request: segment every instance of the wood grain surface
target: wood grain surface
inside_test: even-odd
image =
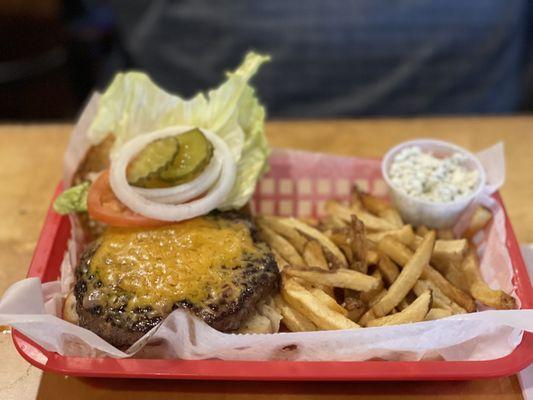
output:
[[[0,338],[0,397],[5,400],[46,399],[155,399],[357,399],[364,398],[387,399],[391,398],[494,399],[522,399],[517,377],[464,382],[385,382],[312,383],[198,382],[134,380],[79,379],[44,373],[26,363],[17,353],[12,344],[10,334],[6,332]],[[479,118],[368,119],[335,121],[274,121],[267,124],[267,132],[272,146],[294,148],[338,154],[379,157],[390,147],[402,141],[417,137],[429,137],[452,141],[471,150],[479,150],[498,141],[504,141],[507,161],[507,180],[501,192],[519,240],[523,242],[533,242],[533,214],[530,210],[533,193],[533,117]],[[51,195],[61,175],[62,157],[72,125],[0,125],[0,294],[11,284],[25,276]]]

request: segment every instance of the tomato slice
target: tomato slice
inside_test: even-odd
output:
[[[94,219],[111,226],[124,227],[154,227],[169,224],[169,222],[149,218],[136,213],[131,210],[122,203],[115,195],[111,188],[109,181],[109,170],[104,170],[90,187],[88,195],[88,214]]]

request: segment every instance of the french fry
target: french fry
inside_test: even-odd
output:
[[[455,236],[452,229],[438,229],[437,232],[437,239],[448,240],[454,240],[455,238]]]
[[[450,304],[451,300],[444,296],[445,297],[440,298],[439,293],[435,291],[432,291],[433,299],[433,307],[441,308],[446,309],[452,311]],[[418,296],[425,292],[426,290],[430,290],[432,289],[428,283],[428,281],[422,280],[418,280],[413,289],[413,292]]]
[[[279,218],[279,222],[289,227],[296,229],[302,234],[310,238],[317,240],[322,246],[325,252],[325,255],[328,261],[332,261],[335,267],[348,268],[348,262],[343,254],[334,244],[334,243],[321,232],[314,228],[294,218]]]
[[[376,288],[366,292],[362,292],[360,295],[360,299],[365,302],[367,302],[374,297],[384,289],[384,287],[381,273],[378,268],[370,275],[375,278],[380,282]]]
[[[275,300],[278,307],[282,316],[282,322],[290,331],[294,332],[298,332],[313,331],[317,330],[317,326],[306,317],[302,314],[291,307],[285,302],[281,296],[277,296]]]
[[[328,200],[325,205],[325,209],[328,213],[336,216],[347,223],[350,223],[352,215],[356,215],[364,224],[367,229],[372,230],[392,230],[396,227],[386,220],[382,218],[375,216],[364,210],[357,210],[351,209],[333,200]]]
[[[367,308],[364,302],[358,298],[352,297],[346,297],[343,306],[348,312],[347,317],[351,320],[355,322],[359,320],[364,313],[366,312]]]
[[[274,250],[280,254],[287,262],[293,265],[305,265],[304,261],[293,246],[286,239],[275,232],[266,226],[261,226],[261,234],[266,243]]]
[[[464,277],[461,270],[458,268],[456,264],[461,262],[468,247],[468,242],[464,239],[460,239],[456,240],[436,240],[434,250],[431,259],[432,265],[452,283],[463,291],[467,291]],[[416,247],[413,245],[420,243],[421,238],[415,235],[415,240],[410,246],[413,251]]]
[[[401,217],[398,211],[388,202],[375,196],[365,193],[361,193],[360,197],[362,204],[367,210],[376,215],[386,220],[397,228],[400,228],[404,225]]]
[[[398,304],[397,308],[401,311],[408,307],[410,303],[408,302],[406,298],[405,298]]]
[[[329,268],[328,264],[321,247],[320,243],[316,240],[309,240],[306,244],[303,249],[303,257],[307,265],[313,267],[317,267],[326,270],[330,269]]]
[[[379,281],[373,277],[353,270],[345,269],[330,270],[326,271],[319,268],[308,267],[306,268],[299,268],[292,266],[285,269],[284,271],[287,275],[300,278],[314,284],[332,286],[340,288],[351,289],[361,291],[368,291],[374,289],[379,285]]]
[[[308,216],[306,217],[300,217],[299,220],[300,221],[305,224],[314,228],[317,228],[319,224],[319,220],[318,219],[313,217]]]
[[[351,191],[350,206],[351,209],[360,210],[364,208],[364,206],[362,200],[362,193],[363,193],[356,184],[354,184]]]
[[[336,228],[331,230],[329,237],[334,244],[344,253],[349,264],[349,268],[364,273],[368,272],[367,271],[369,261],[373,263],[377,262],[377,255],[375,252],[368,250],[368,245],[365,239],[365,232],[364,225],[353,215],[350,225],[342,228]]]
[[[387,295],[387,289],[383,288],[383,289],[368,301],[368,303],[369,307],[373,307],[376,304],[386,295]],[[373,312],[373,310],[370,311],[372,311],[371,316],[372,314],[375,318],[375,314]]]
[[[452,284],[445,278],[436,270],[430,266],[427,266],[424,270],[422,274],[422,278],[425,279],[430,280],[435,286],[441,290],[441,292],[468,312],[472,312],[476,310],[475,303],[471,296],[458,288]]]
[[[468,243],[466,239],[457,239],[455,240],[436,240],[432,256],[432,261],[446,260],[457,261],[461,261],[465,253],[468,248]],[[416,235],[411,245],[407,245],[413,250],[419,246],[422,241],[422,237]]]
[[[419,280],[415,285],[413,290],[417,296],[421,295],[424,291],[428,290],[432,290],[433,300],[433,304],[435,307],[447,309],[451,310],[453,314],[461,314],[466,313],[466,310],[453,301],[449,298],[435,285],[431,281],[427,280]]]
[[[436,270],[431,265],[427,265],[424,269],[421,276],[424,279],[432,281],[445,295],[469,312],[475,311],[475,303],[472,297],[455,286],[453,285]],[[387,255],[399,265],[402,266],[406,264],[413,254],[412,251],[402,244],[389,237],[385,237],[382,241],[379,242],[378,249]]]
[[[421,225],[416,228],[416,234],[421,237],[424,237],[427,233],[430,230],[425,225]]]
[[[368,325],[368,323],[372,320],[377,318],[371,308],[365,312],[357,322],[359,325],[364,327]]]
[[[260,227],[266,226],[268,228],[287,239],[296,250],[300,253],[302,253],[307,242],[307,239],[303,236],[296,230],[292,228],[288,227],[284,224],[279,222],[279,220],[273,217],[262,216],[258,218],[258,223]]]
[[[346,258],[349,266],[351,266],[354,260],[354,256],[352,248],[350,244],[349,231],[350,229],[347,225],[342,228],[337,228],[333,229],[329,232],[328,237],[342,252]]]
[[[393,208],[390,203],[382,199],[375,196],[370,195],[370,194],[359,191],[360,204],[369,211],[374,214],[379,216],[385,211]],[[353,200],[353,194],[351,199]]]
[[[390,203],[378,197],[365,193],[358,188],[355,184],[352,189],[350,208],[357,214],[363,213],[368,215],[367,211],[387,221],[392,225],[399,228],[404,224],[399,213]]]
[[[380,258],[379,253],[375,251],[371,250],[368,250],[367,253],[366,259],[366,263],[369,265],[378,265]]]
[[[348,314],[348,311],[336,302],[334,298],[329,295],[324,291],[318,288],[309,288],[309,292],[330,309],[335,312],[337,312],[345,316]]]
[[[396,308],[400,311],[401,311],[410,305],[418,296],[419,295],[415,294],[414,290],[411,290],[406,296],[398,305]],[[434,301],[434,297],[433,295],[432,301]]]
[[[337,228],[343,228],[347,226],[347,224],[336,216],[334,215],[327,215],[326,217],[321,220],[320,229],[322,231],[329,230]]]
[[[343,315],[333,311],[321,302],[301,285],[291,279],[287,279],[282,286],[281,291],[283,297],[286,302],[314,323],[318,328],[326,330],[343,329],[351,329],[360,327],[356,323],[347,318]]]
[[[487,209],[479,205],[474,212],[471,218],[468,226],[464,234],[465,238],[471,239],[476,233],[484,228],[489,222],[492,218],[492,213]]]
[[[384,254],[381,254],[377,265],[385,282],[390,286],[394,282],[398,276],[400,272],[398,267],[389,257]]]
[[[312,267],[317,267],[321,269],[328,270],[329,266],[327,261],[325,258],[321,245],[315,240],[313,239],[308,241],[304,248],[303,254],[302,254],[307,266]],[[333,287],[329,286],[321,285],[314,285],[318,288],[322,290],[328,294],[332,296],[334,293]]]
[[[368,270],[368,263],[371,253],[368,249],[366,238],[366,232],[364,224],[354,215],[352,215],[350,223],[348,236],[349,240],[349,244],[352,251],[353,258],[349,268],[359,271],[366,274]]]
[[[415,294],[415,292],[413,290],[409,292],[405,298],[406,301],[410,304],[420,295]],[[433,293],[432,291],[432,295],[433,297]]]
[[[278,269],[281,273],[285,268],[289,266],[289,264],[275,249],[271,249],[272,252],[275,258],[278,268]]]
[[[271,326],[270,333],[275,333],[279,332],[280,323],[282,316],[275,303],[273,299],[269,295],[269,298],[264,301],[260,302],[256,307],[259,314],[269,319]]]
[[[427,321],[440,319],[451,316],[452,314],[451,310],[440,308],[431,308],[424,319]]]
[[[405,265],[411,257],[413,253],[408,247],[396,240],[391,237],[386,236],[378,244],[377,248],[383,253],[389,257],[401,267]]]
[[[393,208],[389,208],[379,215],[390,223],[399,228],[399,227],[403,226],[403,222],[402,218],[400,214],[397,210]]]
[[[321,269],[328,270],[329,268],[327,260],[326,260],[321,246],[317,241],[313,239],[308,241],[304,248],[303,257],[308,267],[316,267]],[[334,294],[334,290],[332,286],[318,285],[317,283],[316,287],[322,290],[328,294],[332,296]]]
[[[241,327],[238,332],[242,334],[260,334],[273,333],[272,328],[271,321],[267,317],[256,312],[252,316],[247,319]]]
[[[430,291],[426,291],[411,304],[402,311],[394,314],[370,320],[366,326],[371,327],[394,325],[424,321],[425,318],[431,306],[431,300],[432,296]]]
[[[425,236],[422,242],[413,255],[407,262],[397,278],[388,289],[388,293],[376,304],[372,308],[376,317],[381,317],[387,315],[407,294],[413,287],[421,275],[424,269],[428,264],[431,256],[435,240],[435,231],[430,231]]]
[[[365,312],[359,320],[358,323],[362,326],[366,326],[370,320],[376,319],[377,317],[374,312],[372,308],[375,304],[376,304],[387,294],[387,290],[386,289],[382,289],[381,291],[368,301],[368,305],[369,309]]]
[[[402,243],[408,246],[412,243],[415,238],[415,235],[411,225],[405,225],[398,229],[391,230],[387,231],[375,232],[371,232],[367,234],[367,239],[371,240],[372,242],[377,243],[382,240],[385,236],[389,236]]]
[[[477,300],[486,305],[498,309],[516,309],[516,302],[514,298],[500,290],[493,290],[483,281],[479,269],[479,262],[477,256],[471,248],[467,254],[462,265],[462,268],[465,274],[471,295]]]
[[[440,272],[448,281],[461,290],[466,293],[470,293],[469,285],[468,284],[467,279],[461,265],[463,261],[462,258],[456,261],[450,258],[442,257],[432,257],[432,264],[438,272]]]
[[[439,260],[434,263],[435,267],[441,272],[443,276],[455,286],[467,293],[471,293],[469,287],[465,273],[461,265],[463,261],[462,259],[458,262],[454,262],[450,260]]]
[[[459,314],[464,314],[468,312],[465,309],[453,302],[449,305],[446,303],[442,301],[442,298],[436,299],[434,297],[434,306],[439,308],[448,309],[452,312],[452,315]]]

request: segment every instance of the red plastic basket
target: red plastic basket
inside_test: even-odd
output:
[[[528,366],[533,360],[533,333],[524,333],[522,341],[513,352],[502,358],[486,361],[415,361],[411,362],[383,361],[341,362],[248,361],[198,360],[139,359],[90,358],[67,357],[45,350],[14,329],[12,338],[19,353],[29,362],[40,369],[72,376],[214,380],[282,380],[286,381],[309,380],[335,381],[348,380],[465,380],[505,376],[515,373]],[[28,273],[28,277],[38,277],[44,282],[58,279],[61,263],[70,233],[70,226],[68,218],[60,216],[49,209]],[[507,238],[507,246],[511,256],[514,274],[513,282],[522,307],[526,309],[533,308],[533,291],[520,250],[509,220],[506,214]],[[501,197],[497,193],[494,198],[502,204]],[[62,190],[59,184],[56,195]]]

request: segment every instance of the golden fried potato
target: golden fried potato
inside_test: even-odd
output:
[[[397,278],[388,289],[388,293],[378,303],[372,307],[374,314],[378,317],[386,316],[392,309],[398,305],[407,294],[414,286],[422,274],[424,268],[428,265],[432,252],[435,241],[435,231],[429,231],[425,236],[422,242],[410,259],[406,262],[404,267]]]
[[[381,254],[379,257],[378,268],[380,271],[385,282],[390,286],[398,277],[400,272],[398,267],[386,254]]]
[[[440,308],[448,309],[454,314],[462,314],[467,312],[467,311],[449,298],[432,282],[428,280],[424,280],[420,279],[414,286],[413,290],[418,297],[427,290],[431,290],[433,297],[433,306]]]
[[[368,291],[376,288],[379,284],[379,280],[373,277],[353,270],[345,269],[329,270],[327,271],[319,268],[307,267],[301,268],[292,266],[285,269],[284,273],[291,276],[300,278],[314,284],[331,286],[361,291]]]
[[[305,262],[296,250],[291,243],[271,229],[265,226],[261,226],[260,231],[262,237],[269,246],[278,253],[289,263],[293,265],[305,265]]]
[[[472,297],[452,284],[430,265],[426,265],[420,278],[432,281],[444,294],[469,312],[475,311],[475,303]],[[401,266],[405,265],[409,260],[413,254],[412,251],[402,244],[389,237],[385,237],[378,245],[378,249],[384,253]]]
[[[295,309],[315,324],[318,328],[326,330],[345,329],[351,329],[360,327],[356,323],[347,318],[343,315],[332,310],[322,303],[311,293],[298,283],[291,279],[287,279],[282,286],[281,292],[284,300]]]
[[[431,306],[431,301],[432,297],[430,291],[426,291],[411,304],[403,310],[394,314],[370,320],[366,326],[371,327],[391,325],[396,325],[424,321],[425,318]]]
[[[390,203],[382,199],[372,195],[365,193],[361,193],[361,200],[362,204],[367,210],[376,215],[386,220],[390,223],[397,228],[401,228],[404,225],[402,219],[398,210],[393,207]]]
[[[307,290],[317,298],[317,299],[333,311],[341,314],[345,316],[348,314],[348,311],[343,307],[337,303],[335,299],[324,291],[318,288],[314,287]]]
[[[322,247],[317,240],[309,240],[304,247],[303,252],[303,257],[307,265],[311,267],[318,267],[322,269],[328,270],[329,268],[327,261],[323,252]]]
[[[284,301],[281,296],[277,296],[275,300],[278,307],[282,316],[282,322],[290,331],[295,332],[300,332],[313,331],[317,330],[317,326],[306,317],[298,311],[297,311]]]
[[[283,236],[300,254],[302,253],[306,244],[308,240],[303,236],[296,230],[280,222],[277,218],[273,217],[262,216],[257,219],[257,222],[260,227],[266,227],[270,229],[279,235]]]
[[[427,314],[425,318],[426,321],[435,320],[444,318],[448,317],[452,315],[452,311],[447,309],[439,308],[431,308]]]
[[[415,235],[411,225],[405,225],[398,229],[390,230],[386,231],[372,232],[367,234],[367,238],[372,242],[377,243],[387,236],[391,237],[405,245],[410,246],[415,239]]]
[[[279,218],[279,222],[287,226],[296,229],[301,234],[309,238],[317,240],[323,248],[327,259],[334,264],[335,267],[342,268],[348,268],[348,263],[343,253],[335,245],[331,240],[318,230],[294,218]]]
[[[479,205],[474,212],[471,218],[468,226],[464,234],[467,239],[471,239],[477,232],[481,230],[489,223],[492,218],[492,212],[489,210]]]
[[[382,218],[375,216],[364,210],[356,210],[347,207],[334,200],[327,200],[325,206],[325,208],[328,213],[336,216],[347,223],[350,223],[352,215],[356,215],[364,224],[367,229],[372,230],[391,230],[397,228],[393,224]]]
[[[517,307],[515,299],[501,290],[495,290],[490,288],[482,279],[479,269],[479,262],[477,256],[473,250],[469,250],[462,265],[462,268],[466,277],[470,293],[475,299],[488,306],[498,309],[514,309]]]
[[[360,299],[356,297],[345,297],[344,301],[343,306],[348,312],[347,317],[351,320],[355,322],[359,320],[364,313],[366,312],[367,308],[366,304]]]

